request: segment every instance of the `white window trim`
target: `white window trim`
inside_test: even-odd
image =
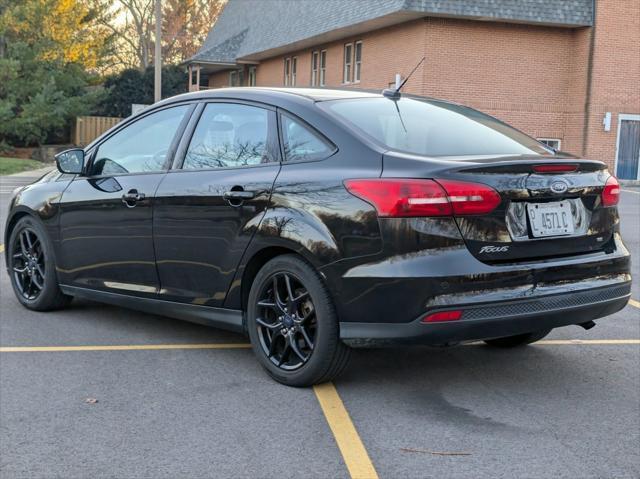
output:
[[[291,83],[290,81],[291,86],[295,87],[297,82],[297,63],[298,58],[297,56],[293,56],[292,58],[291,56]]]
[[[320,51],[319,64],[319,86],[324,87],[326,83],[326,70],[327,54],[327,50],[325,49]],[[324,53],[325,66],[323,68],[322,63],[322,59]]]
[[[317,50],[312,51],[311,63],[311,86],[319,86],[320,59],[320,52]],[[315,61],[315,70],[314,67],[314,59]]]
[[[342,84],[348,84],[352,83],[353,73],[353,63],[354,47],[353,43],[346,43],[343,47],[343,79]],[[350,47],[350,54],[347,60],[347,47]],[[347,73],[347,65],[349,65],[349,73]],[[349,60],[349,62],[346,61]]]
[[[362,78],[356,80],[356,70],[359,70],[360,74],[360,78],[362,75],[362,55],[363,41],[361,40],[354,43],[353,54],[353,83],[360,83]],[[357,61],[356,56],[357,45],[360,45],[361,57],[360,61]]]
[[[229,85],[230,87],[237,86],[235,83],[234,79],[237,79],[238,74],[239,73],[235,70],[229,72]]]
[[[291,57],[287,57],[285,58],[284,59],[284,86],[289,86],[290,82],[291,62]]]
[[[558,147],[557,150],[560,151],[562,146],[562,140],[559,138],[554,138],[547,137],[543,138],[537,138],[538,141],[542,142],[549,141],[553,141],[558,143]]]
[[[640,115],[634,114],[627,114],[619,113],[618,116],[617,128],[616,141],[616,148],[614,166],[613,173],[611,174],[617,175],[617,171],[619,155],[620,138],[621,126],[622,121],[626,120],[629,121],[640,121]],[[637,179],[640,180],[640,168],[639,166]]]

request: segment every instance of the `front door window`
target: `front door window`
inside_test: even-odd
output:
[[[189,107],[187,104],[179,107],[168,108],[146,116],[122,129],[99,146],[92,164],[91,176],[111,176],[138,173],[159,172],[167,169],[167,155],[174,137]]]

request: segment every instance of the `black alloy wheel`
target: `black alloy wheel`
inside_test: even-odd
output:
[[[17,299],[27,308],[38,311],[44,311],[58,309],[67,305],[72,297],[63,294],[59,287],[55,265],[53,248],[45,230],[39,220],[30,216],[25,216],[18,220],[11,230],[8,239],[7,258],[12,286],[15,291]]]
[[[42,242],[37,233],[34,229],[28,227],[23,229],[15,236],[12,250],[11,265],[14,281],[20,295],[26,300],[33,301],[38,298],[45,286],[46,277],[45,270],[46,267]]]
[[[263,288],[260,299],[257,304],[259,313],[255,320],[257,324],[258,334],[263,351],[272,363],[282,369],[291,371],[299,368],[307,362],[313,353],[317,327],[315,307],[309,293],[300,280],[291,273],[281,272],[273,275]]]
[[[339,324],[333,301],[323,279],[313,266],[298,255],[287,254],[270,259],[254,277],[248,299],[247,316],[247,328],[255,355],[268,374],[282,384],[298,387],[310,386],[334,379],[347,365],[351,351],[340,339]]]

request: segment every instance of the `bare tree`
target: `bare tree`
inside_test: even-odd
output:
[[[163,24],[162,55],[168,62],[179,63],[194,55],[206,38],[209,31],[217,19],[227,0],[165,0],[163,8]]]
[[[114,47],[112,52],[114,69],[118,66],[145,69],[153,63],[155,41],[154,28],[154,0],[115,0],[100,19],[101,23],[110,29],[114,38]],[[162,43],[162,55],[165,63],[178,63],[192,56],[200,46],[222,10],[226,0],[163,0]],[[97,3],[104,2],[109,0],[90,0]]]

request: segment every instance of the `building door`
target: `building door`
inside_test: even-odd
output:
[[[616,165],[616,176],[621,179],[629,179],[633,180],[640,179],[640,173],[639,169],[640,159],[640,115],[620,115]]]

